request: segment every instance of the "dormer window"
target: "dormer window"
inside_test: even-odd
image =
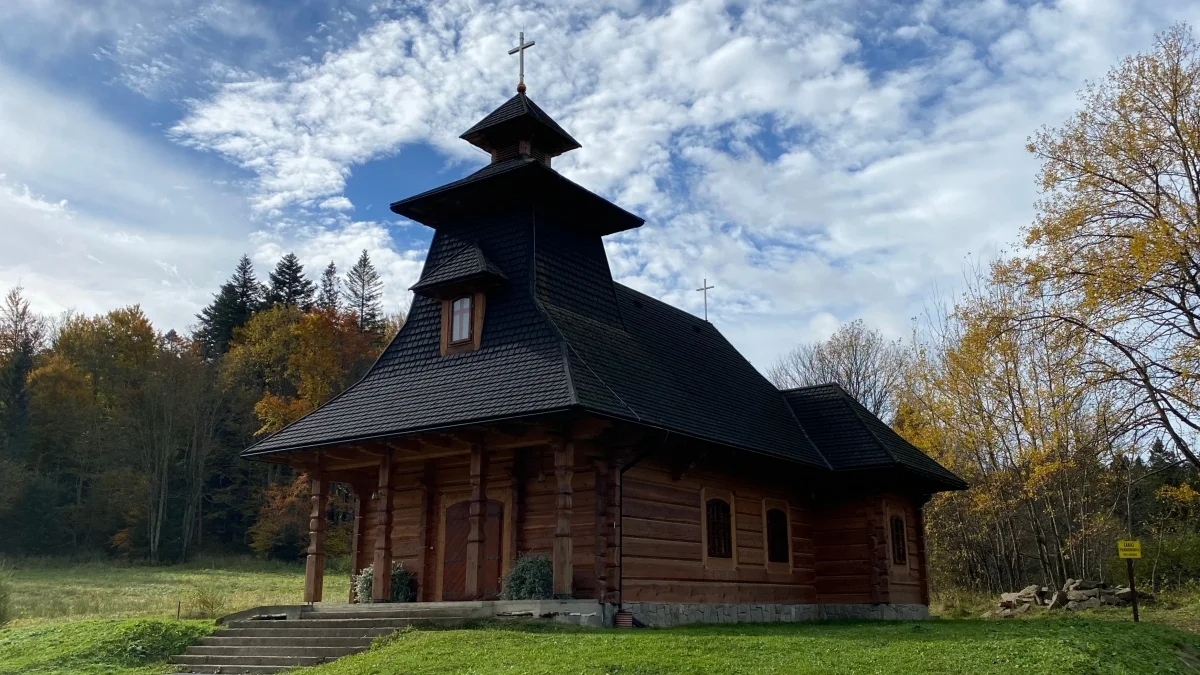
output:
[[[468,245],[441,257],[437,265],[425,271],[420,281],[411,288],[415,293],[441,303],[440,341],[440,354],[444,356],[472,351],[481,348],[487,295],[501,292],[506,277],[500,268],[489,261],[477,245]]]
[[[472,299],[470,295],[453,300],[451,307],[451,329],[450,344],[456,344],[468,341],[472,338]]]

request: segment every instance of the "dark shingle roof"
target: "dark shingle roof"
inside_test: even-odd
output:
[[[409,289],[419,294],[427,291],[472,280],[490,278],[496,280],[506,280],[506,276],[501,269],[485,257],[481,249],[476,244],[465,247],[458,253],[442,264],[426,272],[422,278]]]
[[[605,235],[640,227],[644,220],[568,179],[541,162],[529,157],[518,157],[488,165],[464,178],[390,204],[394,213],[435,228],[466,214],[477,213],[484,209],[498,210],[515,201],[529,202],[535,194],[539,200],[572,213],[573,224],[594,234]]]
[[[553,154],[557,154],[582,147],[579,143],[572,137],[554,120],[523,93],[518,93],[462,134],[460,138],[489,150],[487,137],[504,129],[516,125],[521,125],[535,132],[540,140],[540,144]]]
[[[588,379],[575,386],[580,406],[724,444],[779,456],[827,469],[828,465],[799,426],[777,390],[708,322],[619,284],[614,284],[623,326],[616,326],[552,305],[546,305],[547,313],[564,337],[579,365],[571,370],[573,378],[585,373]]]
[[[786,390],[782,392],[803,428],[835,470],[877,469],[898,467],[953,489],[962,489],[968,486],[961,479],[909,443],[851,396],[838,384],[832,383]]]

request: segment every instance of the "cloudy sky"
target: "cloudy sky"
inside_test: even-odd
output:
[[[970,261],[989,259],[1010,244],[1032,215],[1037,165],[1022,147],[1036,127],[1060,123],[1075,107],[1077,91],[1125,55],[1149,48],[1154,34],[1178,20],[1200,23],[1200,5],[1190,0],[941,1],[841,0],[774,2],[699,0],[503,2],[456,0],[434,4],[380,0],[10,0],[0,3],[0,287],[21,284],[39,310],[95,312],[139,302],[160,329],[186,329],[243,252],[251,255],[263,276],[283,252],[295,251],[313,273],[331,259],[344,269],[366,247],[385,276],[389,311],[403,306],[420,269],[431,231],[389,213],[387,203],[468,174],[487,159],[456,136],[512,94],[518,64],[506,54],[522,28],[537,43],[526,60],[529,94],[584,145],[554,163],[568,177],[647,218],[645,227],[606,240],[617,280],[700,314],[700,281],[710,280],[710,318],[760,368],[797,341],[821,338],[854,317],[901,337],[934,292],[952,292]]]

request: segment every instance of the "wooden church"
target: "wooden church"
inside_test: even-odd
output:
[[[647,621],[670,614],[673,622],[722,619],[715,606],[760,621],[833,616],[922,617],[928,600],[922,507],[934,492],[966,488],[963,481],[905,441],[835,384],[779,391],[708,322],[613,281],[602,238],[643,226],[643,220],[557,173],[553,159],[581,145],[526,95],[523,82],[514,96],[463,134],[461,138],[491,154],[491,164],[462,179],[391,204],[392,211],[435,230],[407,322],[364,378],[325,405],[243,452],[247,459],[290,464],[311,476],[313,501],[305,602],[322,601],[326,501],[330,483],[347,483],[354,493],[353,571],[374,564],[374,598],[389,598],[389,561],[401,561],[418,579],[418,601],[496,599],[504,573],[523,554],[543,554],[552,558],[555,594],[628,610]]]

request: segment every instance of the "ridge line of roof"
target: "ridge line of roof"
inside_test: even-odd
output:
[[[796,415],[795,411],[782,390],[776,389],[779,396],[782,400],[784,406],[800,431],[830,471],[836,471],[832,464],[822,451],[815,441],[813,441],[804,426]]]
[[[836,381],[825,386],[831,386],[838,392],[841,397],[843,402],[854,416],[858,419],[867,432],[876,443],[892,461],[896,467],[907,468],[896,456],[883,440],[878,436],[870,424],[863,417],[855,405],[853,399],[845,389]]]
[[[784,388],[778,390],[782,393],[822,388],[840,388],[839,384],[835,382],[827,382],[823,383]]]
[[[573,380],[573,376],[569,361],[569,356],[568,352],[569,346],[565,340],[560,342],[560,348],[563,364],[564,373],[568,390],[569,399],[573,405],[580,405],[576,388]]]
[[[535,296],[533,301],[541,314],[552,327],[566,349],[573,353],[604,388],[632,414],[637,422],[644,423],[642,416],[627,402],[589,365],[584,357],[570,342],[564,333],[547,310],[543,306],[543,301]],[[569,385],[573,395],[575,391],[572,381]],[[560,311],[570,312],[571,311],[561,308],[556,308]],[[580,404],[576,398],[576,405]],[[564,361],[568,360],[565,355]]]

